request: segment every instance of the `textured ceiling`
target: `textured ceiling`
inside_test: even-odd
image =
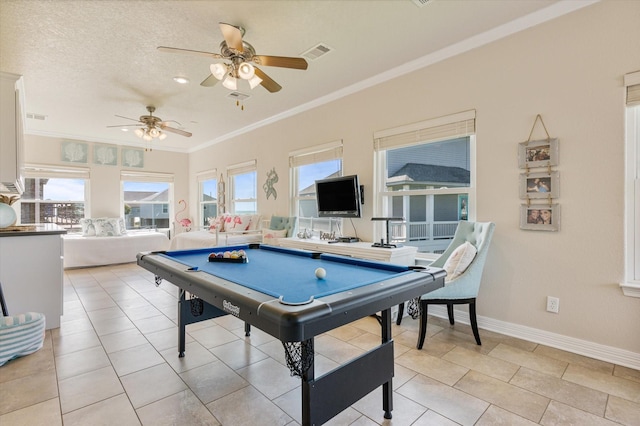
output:
[[[154,141],[154,148],[191,152],[256,126],[309,107],[432,62],[437,58],[453,54],[584,6],[592,2],[541,0],[432,0],[420,8],[412,0],[374,1],[124,1],[0,0],[0,71],[24,75],[26,112],[46,116],[46,120],[26,119],[26,133],[99,142],[143,146],[133,133],[106,126],[132,123],[114,115],[136,118],[146,113],[145,105],[155,105],[157,117],[179,122],[183,129],[194,134],[190,139],[172,133],[163,141]],[[227,95],[231,92],[220,84],[204,88],[198,84],[209,75],[210,60],[204,57],[157,52],[157,46],[167,46],[218,53],[222,37],[218,25],[221,21],[246,28],[245,40],[251,43],[259,55],[298,56],[321,42],[334,49],[328,54],[310,63],[307,71],[270,67],[261,68],[284,88],[280,92],[270,93],[260,86],[253,90],[240,84],[237,90],[249,95],[242,111]],[[180,85],[171,80],[175,75],[190,78],[189,85]]]

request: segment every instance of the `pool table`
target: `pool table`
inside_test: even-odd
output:
[[[251,326],[255,326],[283,342],[288,368],[302,379],[302,424],[307,425],[322,424],[379,386],[383,386],[383,408],[385,418],[391,418],[392,405],[392,379],[394,372],[393,341],[391,337],[391,307],[443,286],[446,273],[440,268],[416,268],[347,257],[265,245],[251,245],[162,252],[144,252],[137,255],[137,264],[156,275],[156,285],[164,279],[179,287],[179,356],[184,356],[185,342],[185,325],[230,313],[244,321],[248,336]],[[381,327],[381,345],[320,377],[314,378],[313,351],[313,337],[379,311]],[[247,262],[217,257],[210,262],[210,254],[228,252],[245,250]],[[327,275],[322,279],[315,275],[316,268],[323,268]]]

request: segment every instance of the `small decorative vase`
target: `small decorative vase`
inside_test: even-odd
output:
[[[0,203],[0,228],[5,228],[11,226],[15,224],[17,220],[17,216],[15,210],[9,205],[4,203]]]

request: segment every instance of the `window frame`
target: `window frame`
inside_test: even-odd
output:
[[[25,187],[27,179],[71,179],[84,181],[83,196],[84,200],[44,200],[40,197],[33,200],[22,198],[19,200],[20,210],[20,217],[22,217],[22,204],[35,204],[35,223],[40,224],[38,213],[42,204],[73,203],[83,202],[83,217],[87,217],[90,213],[90,169],[83,167],[64,167],[29,164],[25,166],[24,176],[25,178]],[[72,223],[68,229],[63,225],[58,225],[72,232],[80,230],[80,224],[76,228]]]
[[[205,222],[207,218],[203,217],[204,207],[209,205],[215,206],[216,216],[220,215],[218,197],[219,191],[219,181],[217,177],[217,169],[202,172],[197,174],[198,192],[198,210],[197,214],[198,222],[198,228],[205,227],[207,226]],[[209,181],[215,181],[216,191],[214,199],[216,201],[206,201],[202,199],[204,194],[203,184]]]
[[[229,209],[231,214],[239,214],[236,210],[236,203],[255,203],[255,209],[252,213],[244,212],[241,214],[258,214],[259,210],[258,206],[257,171],[257,160],[251,160],[246,162],[227,167],[227,180],[228,184],[227,186],[229,202]],[[235,198],[235,178],[242,175],[251,173],[255,173],[255,198]]]
[[[332,222],[334,222],[339,230],[342,226],[342,219],[338,218],[334,219],[307,217],[300,216],[300,201],[316,200],[315,196],[310,196],[300,197],[298,188],[300,180],[300,167],[336,160],[339,160],[340,166],[337,176],[343,176],[344,172],[343,149],[343,142],[341,139],[327,143],[290,152],[289,155],[290,191],[289,204],[290,215],[298,218],[298,227],[314,230],[314,219],[318,219],[316,222],[319,231],[333,232]],[[309,221],[309,226],[300,226],[307,218]],[[323,222],[328,222],[328,226],[323,226]]]
[[[623,294],[634,297],[640,297],[640,71],[625,75],[624,80],[627,95],[625,113],[625,260],[624,282],[620,284]]]
[[[120,211],[123,217],[125,217],[124,210],[125,206],[127,203],[124,198],[124,186],[125,182],[158,183],[164,183],[168,184],[167,202],[142,202],[142,204],[157,205],[168,205],[168,228],[156,228],[159,230],[170,231],[172,227],[172,220],[174,216],[174,175],[169,173],[162,173],[142,172],[123,170],[120,176]],[[125,225],[127,230],[138,229],[136,228],[129,228],[125,219]]]
[[[407,196],[461,194],[467,194],[467,220],[472,221],[476,220],[477,210],[476,192],[477,188],[476,174],[477,166],[475,123],[476,118],[475,109],[458,113],[426,120],[380,131],[374,132],[374,216],[384,217],[388,216],[386,212],[390,211],[393,196]],[[395,149],[423,145],[457,139],[464,137],[469,137],[469,156],[470,178],[469,186],[437,189],[414,189],[399,191],[388,191],[386,186],[387,166],[387,151]],[[386,237],[385,223],[380,220],[374,230],[374,240],[378,241]],[[434,258],[435,254],[418,252],[416,257],[429,259]]]

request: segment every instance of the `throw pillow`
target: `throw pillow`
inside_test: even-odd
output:
[[[103,237],[116,236],[120,235],[118,219],[110,218],[100,218],[94,219],[95,231],[97,237]]]
[[[125,221],[123,217],[117,218],[118,221],[119,235],[125,235],[127,232]]]
[[[218,216],[214,218],[209,218],[209,230],[215,232],[215,231],[224,232],[224,230],[225,220],[227,216],[228,215],[224,214]]]
[[[251,215],[233,215],[235,216],[230,216],[226,218],[225,223],[225,232],[244,232],[249,228],[251,219]]]
[[[477,249],[469,242],[465,242],[456,248],[451,254],[445,263],[443,267],[447,273],[446,282],[451,281],[458,277],[463,273],[464,273],[475,257],[477,253]]]
[[[285,238],[287,235],[287,229],[279,230],[267,229],[263,229],[262,231],[263,243],[266,244],[271,244],[275,243],[278,238]]]
[[[95,226],[92,219],[88,218],[82,218],[84,219],[80,219],[80,223],[82,230],[82,235],[85,236],[95,236],[96,234]]]

